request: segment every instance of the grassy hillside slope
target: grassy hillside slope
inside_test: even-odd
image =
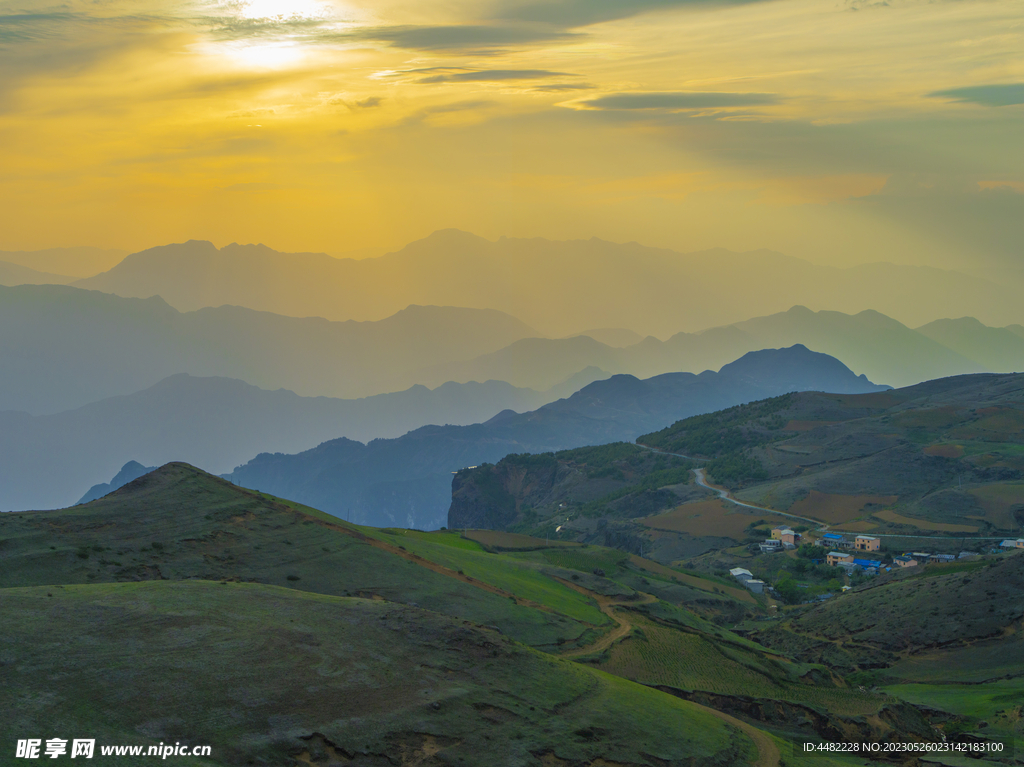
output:
[[[752,760],[756,752],[750,742],[700,707],[529,649],[508,638],[431,612],[386,602],[325,596],[254,583],[157,582],[3,589],[0,596],[5,621],[3,706],[5,735],[88,733],[102,743],[150,744],[162,741],[213,745],[212,757],[191,762],[198,765],[275,764],[494,764],[529,765],[557,759],[576,764],[595,764],[600,759],[638,764],[725,765]],[[107,758],[105,764],[137,762]]]
[[[309,508],[234,486],[185,464],[169,464],[96,501],[68,510],[0,514],[0,609],[6,621],[0,705],[14,713],[0,728],[7,739],[35,737],[37,732],[88,731],[104,743],[146,744],[184,740],[216,746],[212,757],[196,765],[470,764],[683,765],[779,764],[779,747],[759,727],[770,727],[788,750],[794,739],[847,733],[885,739],[929,739],[929,725],[896,698],[854,690],[822,667],[791,660],[727,630],[720,618],[761,614],[762,604],[738,589],[601,547],[572,545],[519,535],[369,529],[347,524]]]

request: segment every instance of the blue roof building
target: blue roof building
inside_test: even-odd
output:
[[[882,564],[881,561],[874,560],[860,559],[854,559],[853,562],[857,565],[864,568],[880,568]]]

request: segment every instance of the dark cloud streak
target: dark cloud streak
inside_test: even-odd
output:
[[[736,5],[757,0],[545,0],[527,4],[508,2],[503,10],[499,12],[498,17],[506,20],[547,24],[564,29],[570,29],[632,17],[648,12],[690,6],[725,5]]]
[[[1024,83],[1014,83],[1010,84],[991,84],[959,88],[929,93],[928,97],[949,99],[961,103],[971,103],[984,106],[999,107],[1024,104]]]

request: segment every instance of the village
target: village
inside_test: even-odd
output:
[[[801,544],[804,535],[783,524],[772,529],[771,537],[752,545],[750,549],[765,554],[802,551],[812,565],[825,565],[835,569],[847,577],[848,584],[840,586],[843,593],[853,587],[849,583],[854,578],[870,577],[899,568],[912,568],[932,563],[946,563],[978,557],[979,552],[964,550],[958,554],[911,551],[889,556],[883,553],[881,538],[872,535],[825,532],[807,542],[821,551],[822,557],[807,553],[807,543]],[[753,593],[779,596],[777,589],[745,568],[736,567],[729,570],[730,575]],[[991,553],[996,553],[1024,548],[1024,538],[1003,540]],[[819,594],[818,599],[829,598],[832,593]]]

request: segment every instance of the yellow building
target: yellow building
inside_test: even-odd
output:
[[[827,556],[827,564],[831,566],[835,566],[844,562],[851,563],[853,562],[854,558],[853,554],[836,551],[830,551]]]
[[[855,549],[863,551],[878,551],[880,548],[880,539],[875,537],[870,536],[858,535],[855,540]]]
[[[792,529],[787,526],[781,526],[773,529],[771,535],[772,539],[781,541],[785,543],[795,544],[797,535]]]

